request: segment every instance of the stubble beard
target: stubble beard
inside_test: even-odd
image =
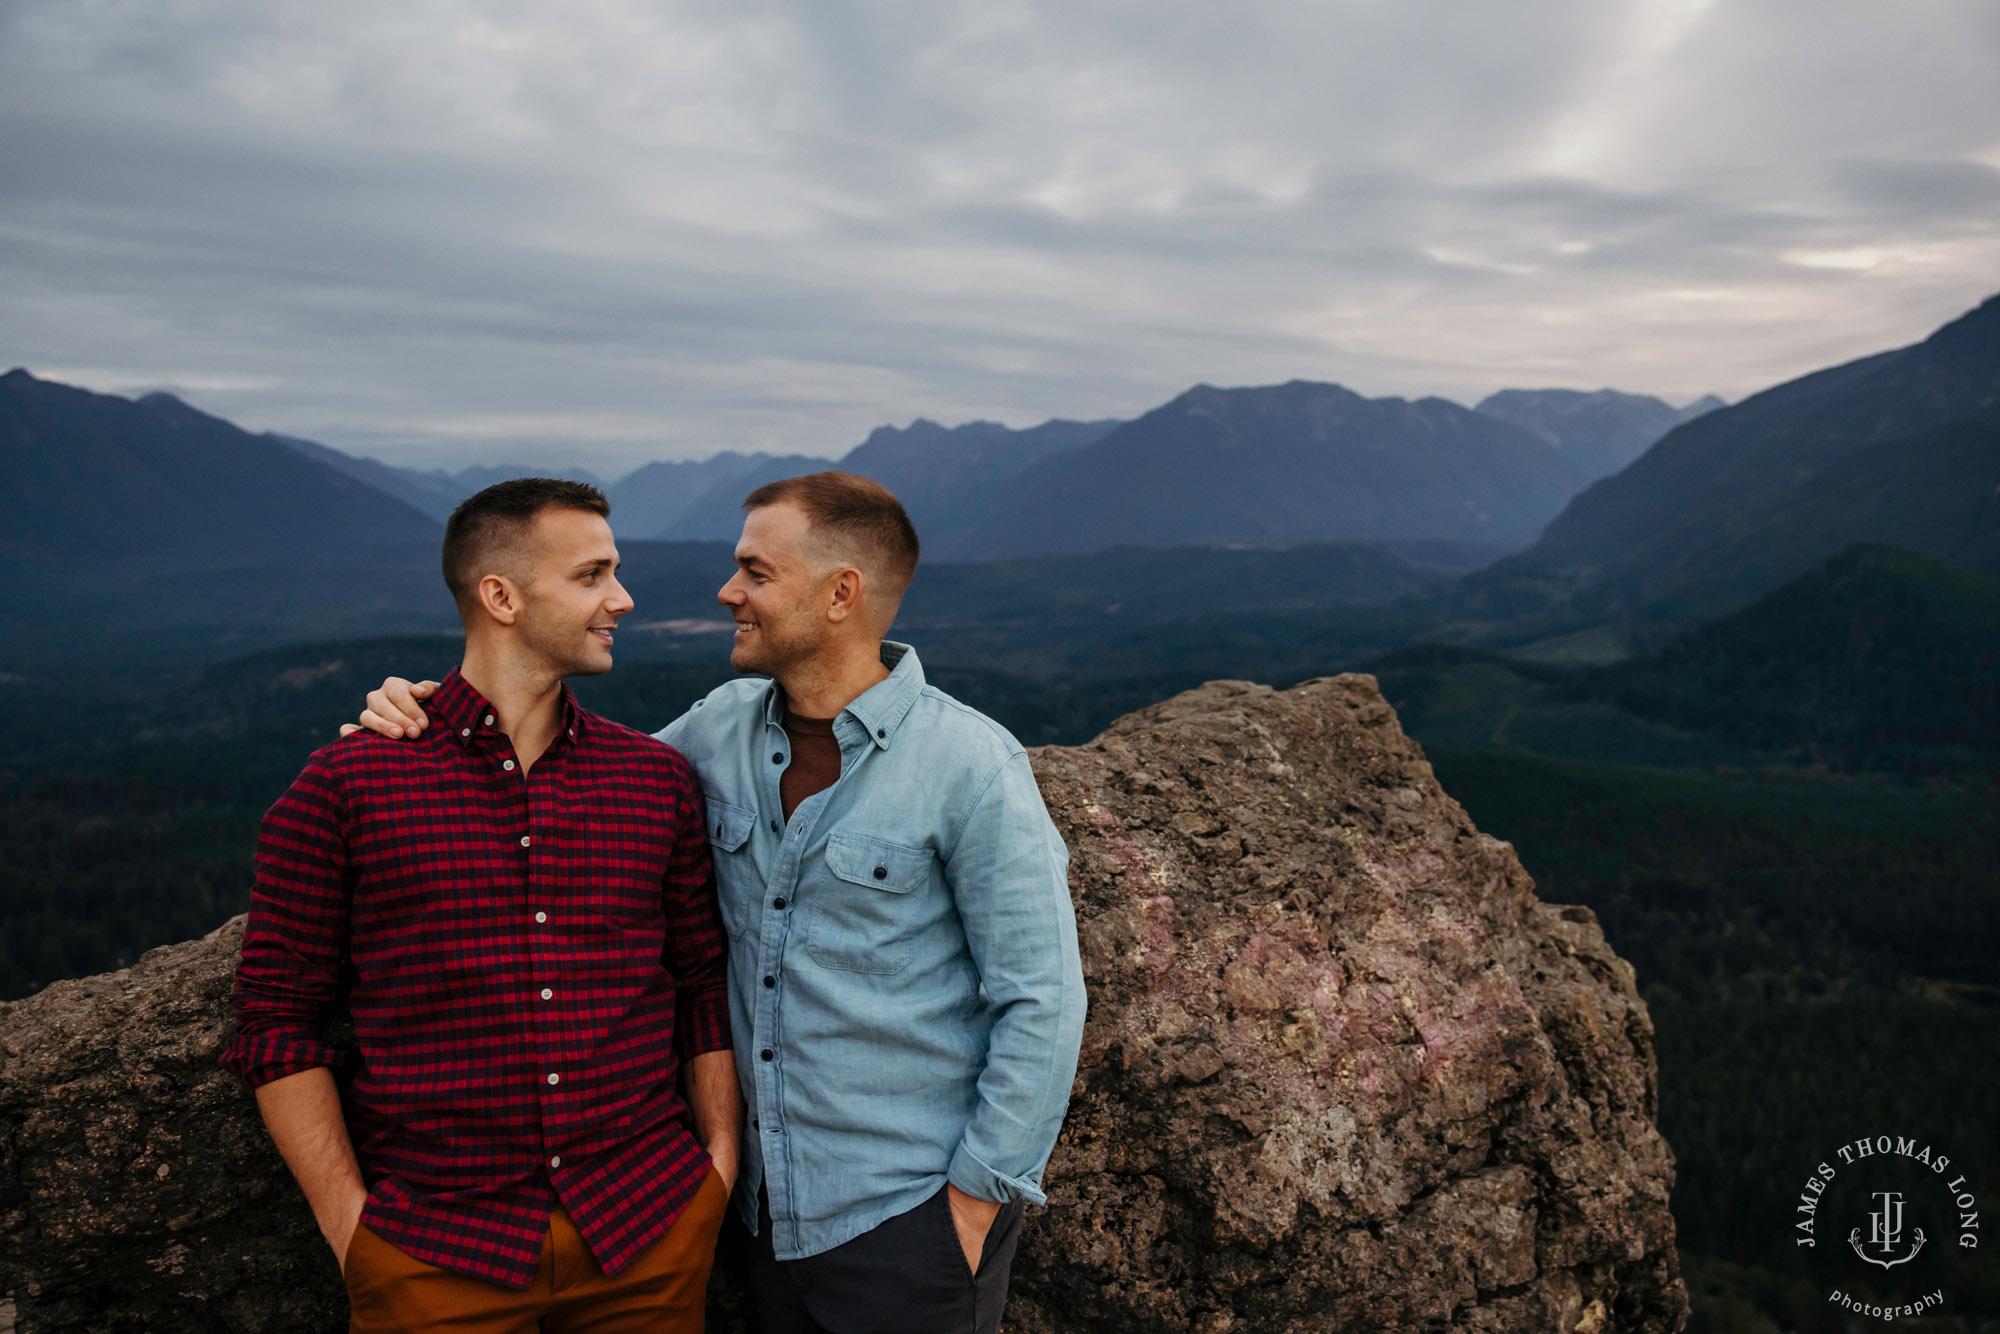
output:
[[[531,617],[522,639],[546,668],[561,678],[605,674],[613,665],[608,651],[599,647],[590,637],[587,626],[551,626]]]
[[[795,618],[789,615],[775,621],[759,619],[755,633],[756,646],[739,645],[732,649],[731,666],[740,673],[778,677],[791,668],[814,657],[823,645],[809,630],[794,630]]]

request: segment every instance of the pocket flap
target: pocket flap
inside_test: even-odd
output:
[[[748,838],[755,820],[754,811],[716,799],[711,796],[706,799],[708,825],[712,846],[718,850],[732,852],[739,850]]]
[[[825,852],[826,865],[838,878],[895,893],[906,893],[923,886],[935,856],[930,849],[910,847],[851,833],[834,833],[829,836]]]

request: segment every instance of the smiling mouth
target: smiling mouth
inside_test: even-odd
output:
[[[757,628],[757,623],[746,621],[737,621],[735,633],[740,636]]]
[[[614,639],[613,627],[591,627],[588,633],[601,639],[607,646],[612,644]]]

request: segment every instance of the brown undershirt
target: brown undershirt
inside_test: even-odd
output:
[[[816,719],[795,715],[788,708],[783,726],[791,744],[791,761],[780,776],[781,800],[784,818],[788,823],[799,803],[831,786],[841,774],[841,752],[833,731],[834,719]]]

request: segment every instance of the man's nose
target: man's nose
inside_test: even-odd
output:
[[[744,595],[736,586],[736,581],[733,577],[719,588],[717,595],[718,602],[726,606],[734,606],[741,605],[745,599]]]
[[[608,614],[621,616],[633,608],[634,602],[623,585],[614,579],[613,588],[604,605]]]

